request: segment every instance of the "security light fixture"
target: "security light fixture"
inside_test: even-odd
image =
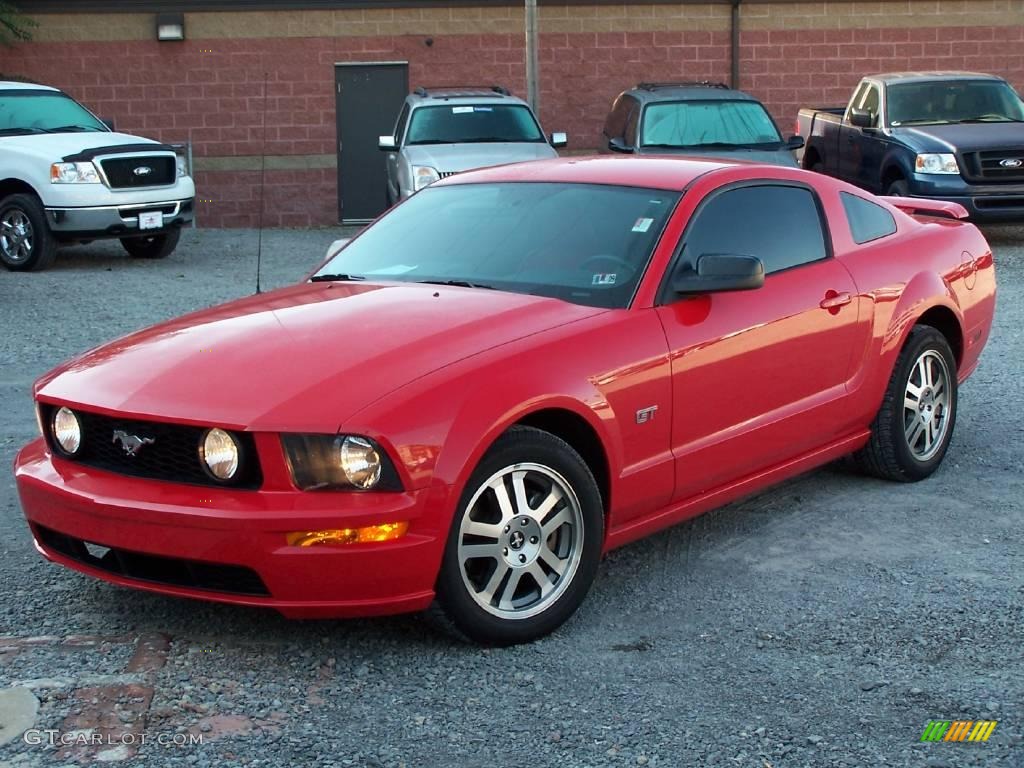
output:
[[[181,41],[185,39],[185,22],[183,13],[162,13],[157,15],[156,20],[156,27],[157,39],[160,41]]]

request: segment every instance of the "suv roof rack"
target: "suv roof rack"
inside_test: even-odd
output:
[[[506,88],[500,85],[482,86],[456,86],[443,86],[417,87],[413,92],[415,96],[426,97],[434,96],[443,97],[455,97],[478,96],[482,94],[495,94],[503,96],[511,96],[511,92]]]
[[[656,82],[642,82],[638,84],[637,88],[641,90],[653,91],[661,88],[684,87],[703,87],[725,89],[730,89],[730,86],[724,83],[705,80],[701,81]]]

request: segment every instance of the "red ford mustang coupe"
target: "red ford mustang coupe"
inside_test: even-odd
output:
[[[934,201],[878,198],[831,178],[795,169],[662,158],[591,158],[547,161],[460,174],[418,193],[371,225],[301,284],[175,319],[97,348],[43,376],[34,387],[42,436],[22,449],[15,466],[21,501],[38,548],[45,558],[114,583],[168,594],[273,608],[293,617],[336,617],[422,610],[436,598],[459,631],[480,642],[502,644],[531,640],[561,625],[583,601],[603,552],[850,453],[871,474],[898,481],[921,481],[940,465],[954,431],[958,386],[973,372],[990,331],[996,291],[991,249],[960,206]]]

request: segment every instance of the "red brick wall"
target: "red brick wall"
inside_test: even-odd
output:
[[[65,89],[104,118],[114,118],[119,129],[170,142],[192,141],[196,160],[272,155],[333,155],[335,145],[334,63],[338,61],[409,60],[411,83],[503,83],[521,95],[525,91],[522,36],[513,34],[437,35],[429,48],[421,35],[201,40],[170,44],[147,40],[116,42],[38,42],[0,52],[0,72],[21,75]],[[754,30],[741,33],[741,86],[766,102],[785,134],[791,132],[798,107],[843,104],[861,75],[879,71],[909,69],[971,69],[997,73],[1024,88],[1024,26],[1003,26],[858,29]],[[645,79],[728,80],[730,67],[728,31],[547,33],[541,36],[541,119],[547,131],[568,130],[572,149],[597,149],[608,104],[619,91]],[[309,170],[272,170],[266,176],[266,226],[301,226],[331,224],[337,219],[336,171],[329,167]],[[258,218],[259,174],[251,170],[198,170],[196,178],[199,191],[198,220],[202,226],[253,226]],[[268,74],[265,147],[262,126],[264,72]]]

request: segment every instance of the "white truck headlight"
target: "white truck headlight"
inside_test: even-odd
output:
[[[926,174],[944,174],[948,175],[959,174],[960,172],[955,156],[947,153],[928,153],[924,154],[917,154],[915,162],[915,168],[916,172]]]
[[[189,174],[185,157],[181,155],[176,155],[177,177],[180,178],[185,178],[189,176]]]
[[[440,176],[438,172],[435,168],[427,166],[412,166],[413,192],[420,191],[420,190],[439,180]]]
[[[51,164],[51,183],[56,184],[91,183],[101,183],[100,177],[95,166],[92,162],[60,162]]]

